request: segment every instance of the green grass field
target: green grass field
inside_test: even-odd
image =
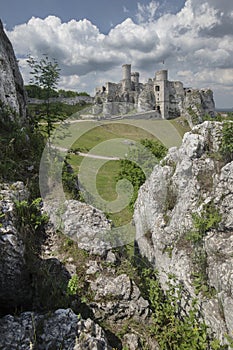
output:
[[[147,131],[135,126],[131,125],[127,125],[118,123],[108,124],[95,127],[83,135],[73,144],[72,148],[79,148],[84,151],[88,151],[98,144],[106,140],[118,138],[132,139],[133,140],[138,141],[141,139],[149,138],[150,139],[155,139],[157,138]]]
[[[182,138],[185,132],[189,130],[186,123],[179,119],[170,121],[166,120],[123,120],[115,122],[109,121],[99,123],[93,122],[93,126],[89,131],[82,133],[80,137],[72,144],[72,149],[80,151],[84,153],[111,155],[111,147],[116,148],[116,151],[122,152],[120,144],[115,145],[104,141],[115,139],[138,141],[145,138],[157,140],[163,143],[166,147],[177,146],[181,144]],[[87,183],[95,181],[96,187],[99,195],[106,201],[115,201],[117,197],[116,186],[117,182],[116,178],[120,169],[120,162],[116,160],[106,161],[100,161],[92,159],[88,159],[75,154],[69,154],[69,161],[76,173],[79,173],[81,163],[85,165],[85,182]],[[108,216],[112,221],[115,226],[120,226],[131,221],[132,217],[132,212],[127,206],[119,212],[108,214]],[[83,128],[82,123],[77,123],[77,127]],[[74,124],[71,129],[75,129]],[[97,175],[95,170],[98,169]]]

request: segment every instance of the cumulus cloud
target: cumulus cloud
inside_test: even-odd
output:
[[[142,4],[139,1],[138,5],[137,3],[138,11],[136,15],[138,22],[141,23],[151,22],[154,20],[156,12],[158,9],[160,5],[159,2],[152,0],[148,5]]]
[[[78,21],[72,20],[63,24],[58,17],[52,16],[42,19],[33,17],[25,24],[16,26],[8,35],[13,45],[24,76],[27,82],[29,76],[25,58],[28,53],[38,58],[45,53],[57,60],[62,70],[61,84],[63,88],[83,90],[93,93],[95,87],[110,81],[118,82],[121,78],[121,65],[125,63],[131,63],[133,70],[140,70],[142,80],[154,76],[155,71],[164,67],[169,69],[170,79],[181,80],[189,86],[213,88],[217,101],[217,105],[232,104],[232,96],[229,91],[231,83],[233,64],[233,35],[232,30],[233,14],[233,3],[228,0],[186,0],[185,5],[178,13],[164,13],[158,17],[159,2],[151,1],[148,5],[138,4],[138,20],[136,24],[132,18],[128,18],[110,30],[109,34],[102,34],[96,26],[86,19]],[[226,91],[225,101],[220,100],[223,96],[222,91]]]

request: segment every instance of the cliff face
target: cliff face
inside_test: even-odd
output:
[[[216,114],[215,109],[215,104],[212,90],[208,89],[196,90],[198,89],[187,89],[185,93],[184,100],[182,108],[182,113],[186,118],[191,128],[195,125],[196,125],[202,122],[205,115],[209,115],[214,118]]]
[[[225,334],[230,333],[233,327],[233,286],[232,282],[233,270],[233,258],[232,254],[233,238],[233,162],[224,162],[219,153],[223,123],[206,122],[197,126],[190,132],[185,134],[182,145],[179,149],[172,147],[161,165],[156,166],[151,176],[141,188],[136,204],[134,217],[136,228],[136,238],[140,254],[148,259],[158,271],[162,286],[166,289],[166,283],[169,273],[175,274],[178,280],[182,282],[191,297],[197,297],[206,322],[221,341],[225,341]]]
[[[11,44],[7,36],[4,31],[2,24],[0,20],[0,77],[1,75],[0,84],[0,108],[7,108],[9,112],[8,116],[12,121],[15,117],[14,115],[15,113],[20,117],[20,121],[23,121],[26,117],[26,97],[22,77],[19,70],[17,61]]]

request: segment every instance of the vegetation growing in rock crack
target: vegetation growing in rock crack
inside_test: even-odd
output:
[[[233,160],[233,122],[226,122],[223,124],[222,135],[220,150],[221,153],[227,162],[229,162]]]
[[[148,293],[148,297],[153,314],[152,315],[153,322],[150,328],[151,335],[153,334],[159,345],[160,350],[184,350],[188,349],[197,350],[205,350],[209,349],[214,350],[226,349],[220,345],[219,341],[209,336],[208,332],[208,328],[204,321],[202,320],[197,300],[191,298],[189,302],[190,303],[189,310],[185,311],[182,306],[182,298],[190,299],[181,282],[178,281],[174,275],[169,275],[166,288],[166,292],[164,292],[160,285],[156,271],[149,269],[144,269],[142,273],[144,287]]]

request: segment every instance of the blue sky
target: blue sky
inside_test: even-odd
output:
[[[85,0],[29,0],[9,0],[0,2],[0,16],[8,36],[12,42],[25,82],[29,80],[29,70],[26,60],[28,54],[38,57],[45,53],[57,59],[61,68],[60,88],[87,91],[93,95],[95,86],[103,85],[107,81],[117,82],[121,80],[121,65],[125,63],[132,63],[132,71],[139,71],[141,82],[153,77],[156,70],[163,68],[168,68],[170,80],[181,80],[185,86],[191,86],[199,88],[210,88],[214,91],[214,95],[217,107],[233,107],[233,2],[229,0],[132,0],[101,0],[97,1]]]
[[[85,18],[90,20],[93,24],[97,25],[101,32],[108,33],[111,28],[124,21],[128,17],[136,18],[138,11],[138,4],[147,5],[151,2],[150,1],[144,0],[140,1],[130,0],[79,0],[39,0],[9,0],[0,2],[0,12],[2,21],[6,24],[6,29],[12,29],[15,25],[27,22],[32,16],[44,18],[50,15],[58,16],[64,22],[70,21],[72,19],[80,20]],[[166,11],[177,12],[184,4],[185,0],[166,0],[161,2],[160,11]]]

